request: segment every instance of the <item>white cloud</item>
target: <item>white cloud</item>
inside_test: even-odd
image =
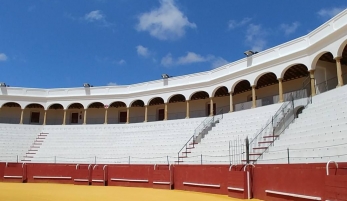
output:
[[[300,25],[300,23],[298,22],[294,22],[291,24],[281,24],[280,27],[281,30],[284,31],[285,35],[289,35],[295,32]]]
[[[166,56],[161,59],[161,65],[165,66],[166,67],[173,65],[174,61],[173,63],[173,59],[171,53],[168,53]]]
[[[200,62],[204,62],[210,59],[208,58],[210,57],[204,57],[200,55],[193,52],[187,52],[187,55],[183,56],[178,58],[177,63],[177,64],[181,65],[180,64],[184,65],[182,64],[187,64]]]
[[[203,56],[193,52],[187,52],[187,54],[183,56],[177,58],[173,58],[172,54],[170,53],[169,53],[161,59],[161,65],[165,67],[174,66],[187,65],[191,64],[196,63],[208,62],[211,63],[211,67],[214,68],[219,67],[229,62],[227,61],[221,57],[217,57],[213,55],[211,55]]]
[[[149,31],[150,35],[161,40],[171,40],[179,38],[185,35],[186,28],[197,28],[196,24],[189,22],[188,18],[176,7],[174,0],[160,0],[160,7],[149,12],[141,14],[138,18],[139,21],[136,27],[138,31]]]
[[[91,22],[95,21],[99,21],[104,19],[105,17],[100,10],[94,10],[96,11],[92,11],[88,13],[84,16],[84,19]]]
[[[137,54],[144,57],[148,57],[151,53],[148,48],[145,47],[141,45],[139,45],[135,48],[137,49]]]
[[[123,65],[127,63],[126,62],[124,59],[122,59],[117,62],[119,65]]]
[[[251,47],[252,50],[255,51],[260,51],[264,49],[267,43],[266,37],[267,33],[267,31],[263,29],[261,25],[249,24],[246,31],[246,44]]]
[[[247,17],[241,20],[242,21],[230,20],[228,23],[228,27],[229,29],[233,29],[238,27],[243,26],[249,23],[252,19],[253,18],[249,18]]]
[[[71,19],[76,20],[76,19],[84,21],[91,23],[99,23],[99,25],[101,25],[105,27],[109,27],[113,25],[114,24],[106,20],[106,15],[101,12],[103,11],[98,10],[94,10],[84,15],[83,17],[79,18],[74,17],[70,14],[66,14],[66,18],[67,17]]]
[[[333,17],[339,13],[346,8],[344,7],[336,7],[332,8],[326,9],[325,8],[318,11],[317,14],[321,17],[325,18],[329,18],[329,19]]]
[[[2,53],[0,53],[0,61],[6,61],[8,57],[7,58],[6,54]]]
[[[106,85],[109,86],[117,86],[117,83],[113,82],[110,82]]]
[[[229,62],[221,57],[216,57],[218,58],[214,58],[211,63],[212,67],[213,68],[217,68],[226,64],[229,63]]]

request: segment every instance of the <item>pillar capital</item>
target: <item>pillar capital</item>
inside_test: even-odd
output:
[[[283,78],[279,78],[277,79],[279,82],[283,81]]]
[[[256,88],[256,85],[251,85],[252,88]]]
[[[334,60],[339,61],[343,58],[342,56],[338,56],[334,58]]]

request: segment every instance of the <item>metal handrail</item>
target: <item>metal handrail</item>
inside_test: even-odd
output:
[[[221,119],[223,118],[223,109],[220,109],[216,115],[210,116],[204,119],[200,124],[194,131],[194,133],[183,146],[179,151],[178,154],[177,162],[179,165],[180,159],[180,154],[184,148],[185,148],[187,152],[187,148],[188,144],[192,139],[193,141],[193,145],[194,145],[196,138],[201,132],[209,126],[211,125],[211,122],[215,123],[215,116],[220,115],[221,115],[222,118]],[[197,135],[197,132],[200,126],[202,126],[203,124],[203,126],[199,131]]]
[[[287,102],[283,103],[282,105],[277,111],[267,122],[264,127],[263,126],[259,133],[258,134],[252,138],[253,139],[249,142],[250,144],[255,141],[255,138],[256,140],[258,136],[266,129],[267,129],[270,124],[273,125],[273,120],[280,115],[280,114],[285,107],[289,105],[288,104],[292,103],[290,102],[285,103]]]

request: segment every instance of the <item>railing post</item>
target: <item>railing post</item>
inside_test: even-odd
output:
[[[289,148],[287,148],[287,161],[289,165],[290,163],[290,157]]]
[[[246,145],[246,163],[249,164],[249,141],[248,136],[245,141]]]
[[[179,165],[179,151],[178,154],[178,158],[177,162]]]
[[[202,164],[202,153],[201,155],[201,166]]]
[[[18,162],[18,154],[17,156],[17,164]]]
[[[229,165],[231,165],[231,161],[230,150],[230,140],[228,144],[229,146]]]
[[[94,161],[96,165],[96,155],[95,157],[95,160]]]
[[[130,155],[128,158],[128,164],[130,164]]]

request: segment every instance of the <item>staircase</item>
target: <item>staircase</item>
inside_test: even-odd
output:
[[[301,98],[294,101],[294,97],[291,101],[284,102],[277,112],[273,115],[261,129],[257,132],[255,136],[249,139],[249,162],[254,163],[266,152],[272,144],[273,146],[275,142],[279,137],[288,127],[292,123],[293,123],[296,117],[296,108],[304,109],[311,101],[311,96],[306,98]],[[247,159],[244,158],[242,161],[243,163],[247,163]],[[297,105],[302,105],[298,108]]]
[[[207,117],[196,129],[195,129],[193,137],[192,135],[187,142],[181,149],[178,153],[178,156],[177,161],[174,162],[177,164],[183,163],[184,161],[183,159],[188,157],[188,154],[190,154],[192,149],[196,148],[195,147],[212,129],[214,127],[219,123],[222,118],[223,120],[223,112],[222,110],[216,115]]]
[[[20,161],[26,162],[31,161],[34,156],[35,155],[49,133],[39,133],[39,134],[36,138],[32,144],[24,157],[25,158]]]

